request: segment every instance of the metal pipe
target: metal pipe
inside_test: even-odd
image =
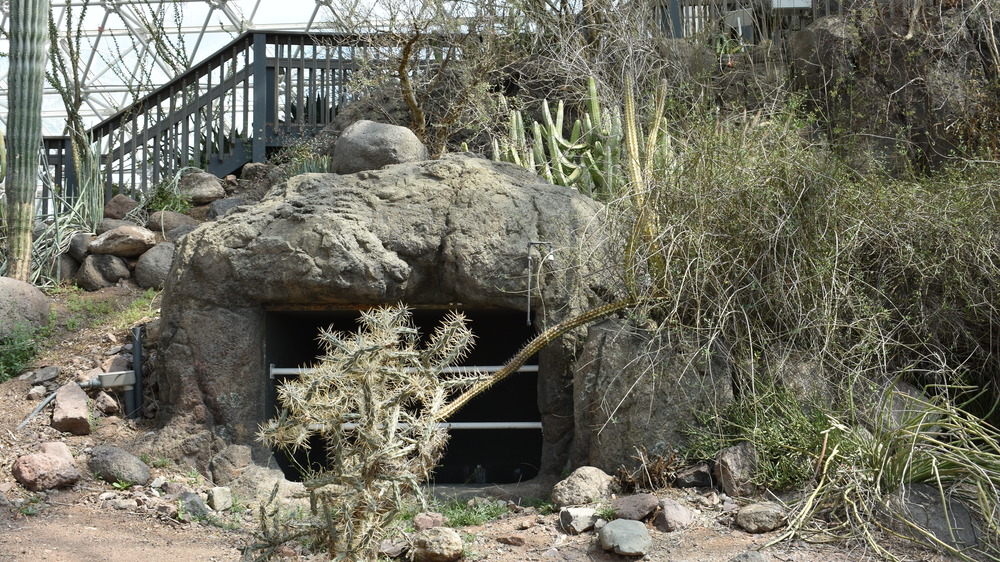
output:
[[[57,391],[51,394],[46,398],[26,417],[24,421],[15,428],[15,430],[19,430],[23,427],[43,408],[50,402],[53,400],[57,393]]]
[[[133,338],[133,370],[135,378],[134,387],[132,392],[134,393],[135,411],[130,413],[130,417],[135,418],[141,417],[141,411],[143,403],[143,391],[142,368],[143,355],[142,354],[142,326],[137,326],[132,328]]]
[[[536,429],[540,430],[542,426],[541,422],[443,422],[436,424],[441,428],[445,429],[464,430],[486,430],[509,429]],[[344,423],[341,428],[348,430],[357,428],[358,423]],[[401,429],[407,427],[410,424],[400,424]]]
[[[486,374],[498,372],[504,366],[455,366],[442,369],[440,372],[447,374],[467,374],[482,373]],[[272,364],[270,368],[269,378],[273,379],[275,376],[284,375],[298,375],[311,372],[317,369],[308,367],[294,368],[280,368],[276,367]],[[516,372],[533,373],[537,373],[539,369],[537,365],[524,365]],[[408,368],[403,371],[409,373],[416,372],[416,369]]]

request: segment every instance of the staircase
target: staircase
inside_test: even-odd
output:
[[[345,86],[356,65],[355,53],[364,49],[363,38],[355,35],[251,31],[243,34],[210,57],[88,131],[94,153],[99,154],[107,199],[115,192],[138,197],[186,166],[198,167],[221,177],[235,172],[247,162],[263,162],[271,151],[314,136],[330,122],[349,97]],[[76,190],[68,137],[47,137],[44,144],[53,179],[70,197]]]

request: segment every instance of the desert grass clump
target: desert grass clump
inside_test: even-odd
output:
[[[259,435],[266,444],[293,452],[311,447],[316,440],[327,447],[326,467],[305,467],[303,483],[312,507],[311,516],[297,526],[306,529],[313,542],[341,560],[374,560],[379,541],[408,498],[420,493],[420,484],[425,483],[444,449],[448,434],[437,424],[437,414],[447,403],[450,391],[479,378],[475,376],[443,374],[444,369],[463,358],[473,345],[474,337],[459,313],[449,315],[423,345],[406,307],[389,307],[363,312],[358,333],[346,334],[323,330],[320,337],[325,353],[314,369],[279,386],[278,399],[283,409],[280,416],[264,425]]]

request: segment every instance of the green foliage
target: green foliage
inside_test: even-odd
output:
[[[448,526],[454,527],[477,526],[498,519],[510,511],[505,502],[480,498],[474,498],[466,501],[458,500],[453,500],[440,507],[440,511],[447,519]]]
[[[613,505],[609,504],[605,504],[601,503],[596,510],[595,515],[598,517],[607,521],[612,521],[616,519],[618,510]]]
[[[40,331],[20,328],[0,339],[0,382],[4,382],[18,375],[29,367],[40,347]]]
[[[116,489],[124,491],[130,489],[135,483],[125,480],[124,480],[119,477],[116,481],[110,484]]]

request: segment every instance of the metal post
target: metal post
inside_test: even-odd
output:
[[[269,90],[273,77],[269,76],[267,65],[267,46],[265,33],[253,33],[253,105],[252,110],[253,114],[252,147],[252,161],[257,163],[264,162],[266,158],[267,114],[267,108],[269,104]]]

